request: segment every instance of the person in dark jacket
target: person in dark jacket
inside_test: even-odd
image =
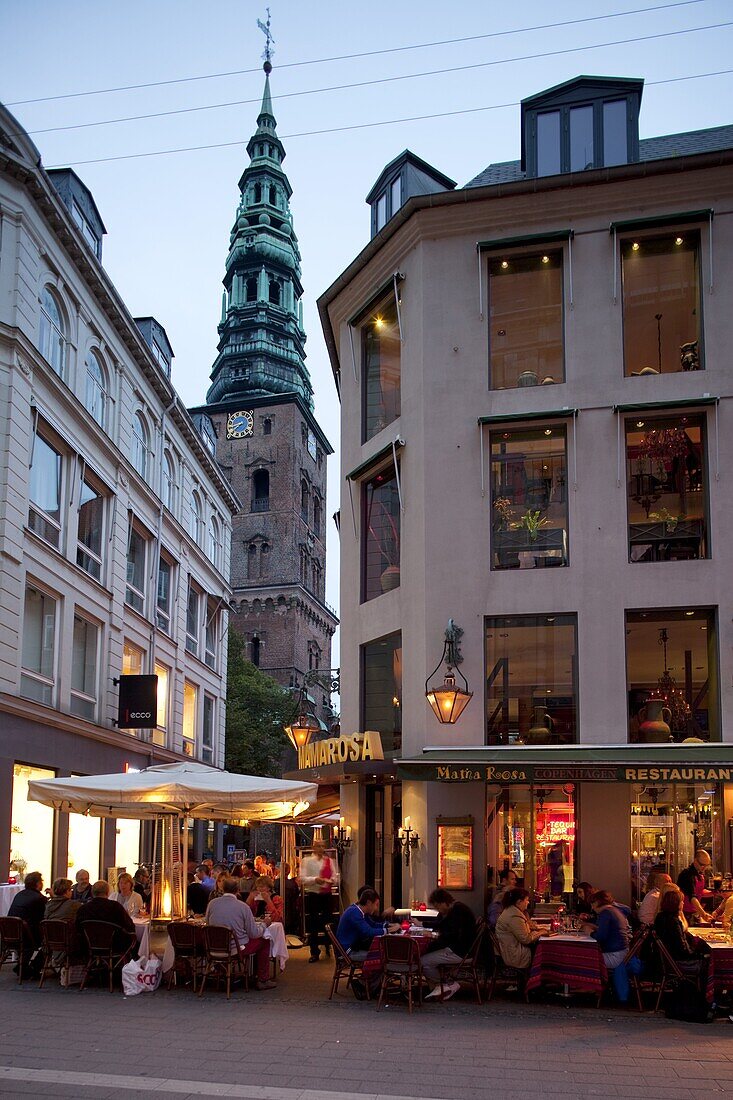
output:
[[[84,869],[80,869],[75,876],[75,884],[72,890],[72,900],[84,903],[90,900],[92,895],[89,872]]]
[[[684,895],[679,888],[670,885],[661,898],[659,911],[654,921],[654,930],[659,940],[685,975],[699,982],[702,989],[705,985],[710,951],[709,946],[688,931],[683,913]]]
[[[210,898],[211,891],[204,886],[201,882],[195,880],[187,886],[187,908],[195,915],[204,915]]]
[[[13,897],[7,916],[20,918],[26,923],[31,939],[32,946],[25,951],[23,957],[23,972],[29,971],[32,977],[37,973],[40,966],[40,957],[36,957],[31,967],[31,961],[37,948],[41,946],[41,935],[40,924],[45,915],[46,898],[43,892],[43,878],[41,872],[32,872],[25,877],[24,889]]]
[[[131,918],[125,909],[119,902],[110,900],[109,895],[110,890],[109,883],[104,880],[99,880],[92,885],[92,899],[82,906],[77,913],[75,922],[77,930],[83,935],[84,924],[90,921],[101,921],[116,925],[120,932],[115,936],[114,948],[121,951],[125,950],[136,941],[135,926]]]
[[[469,908],[462,902],[456,901],[451,893],[445,889],[439,888],[432,892],[427,903],[438,911],[437,936],[432,942],[422,960],[422,969],[427,980],[435,982],[435,987],[427,997],[438,997],[441,993],[439,968],[443,966],[457,964],[468,954],[474,941],[476,930],[476,918]],[[450,999],[460,988],[458,981],[447,985],[443,992],[443,1000]]]

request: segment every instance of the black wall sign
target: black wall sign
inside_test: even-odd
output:
[[[117,725],[121,728],[131,728],[154,729],[157,724],[157,689],[158,679],[157,675],[124,675],[119,678],[119,696]]]

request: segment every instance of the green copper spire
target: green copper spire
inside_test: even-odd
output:
[[[264,64],[265,84],[256,130],[246,146],[250,161],[239,182],[241,197],[230,239],[230,248],[226,266],[218,355],[213,366],[207,402],[212,403],[236,397],[244,398],[298,393],[312,409],[312,387],[305,363],[300,255],[289,203],[293,191],[281,166],[286,153],[277,135],[269,82],[272,67],[268,55]]]

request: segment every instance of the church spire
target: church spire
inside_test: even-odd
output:
[[[224,281],[225,290],[219,334],[218,355],[213,366],[207,401],[213,403],[228,399],[298,393],[309,406],[313,406],[312,387],[305,363],[305,334],[302,327],[302,293],[300,255],[289,202],[293,191],[281,165],[286,153],[277,133],[270,88],[272,41],[268,26],[260,25],[267,37],[264,66],[265,82],[257,126],[246,147],[250,160],[239,182],[241,197],[232,231]]]

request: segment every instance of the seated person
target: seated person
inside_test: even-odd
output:
[[[8,913],[9,917],[17,917],[25,921],[30,938],[30,944],[23,956],[23,964],[24,972],[27,968],[32,975],[37,974],[40,963],[40,956],[35,956],[36,949],[40,947],[42,941],[40,923],[45,916],[46,899],[43,892],[43,878],[41,872],[32,872],[26,875],[24,883],[24,889],[13,897]]]
[[[532,949],[541,936],[549,936],[549,930],[541,927],[530,919],[528,912],[530,896],[526,889],[516,887],[504,893],[503,908],[496,925],[496,934],[503,961],[506,965],[518,970],[529,970],[532,960]]]
[[[143,899],[134,889],[134,881],[131,875],[125,872],[118,876],[118,890],[111,892],[109,896],[111,901],[115,901],[122,905],[131,918],[136,918],[143,907]]]
[[[487,923],[489,928],[495,929],[498,920],[503,908],[503,899],[508,890],[514,889],[518,886],[517,877],[515,871],[511,869],[503,869],[499,874],[499,883],[495,890],[487,911]]]
[[[80,869],[75,876],[75,884],[72,891],[72,900],[78,901],[85,903],[91,899],[92,893],[89,872],[84,869]]]
[[[597,890],[592,895],[592,906],[598,922],[594,925],[590,923],[585,926],[592,938],[596,940],[601,950],[605,964],[610,971],[622,963],[626,955],[631,936],[630,926],[622,907],[618,905],[609,891]]]
[[[150,875],[146,868],[140,866],[135,873],[134,878],[134,891],[139,894],[145,907],[149,908],[151,900],[151,884]]]
[[[720,906],[716,909],[712,915],[712,919],[716,920],[720,920],[724,928],[729,930],[733,919],[733,893],[721,902]]]
[[[245,899],[251,891],[258,876],[255,872],[254,861],[251,859],[245,859],[242,865],[242,874],[238,884],[238,891],[240,898]]]
[[[198,879],[194,878],[194,880],[187,885],[187,909],[196,916],[204,916],[209,900],[211,891],[204,886]]]
[[[83,935],[84,923],[91,921],[101,921],[116,925],[118,929],[113,944],[115,950],[126,951],[130,945],[136,943],[135,927],[129,914],[119,902],[110,900],[110,892],[109,883],[104,880],[99,880],[92,885],[91,891],[92,895],[91,900],[81,906],[76,915],[75,924],[78,931]]]
[[[210,868],[205,861],[196,868],[196,878],[203,886],[209,890],[213,890],[215,886],[215,881]]]
[[[52,898],[46,903],[44,920],[62,920],[75,925],[76,915],[83,903],[79,900],[74,900],[72,896],[73,882],[67,878],[55,879],[52,888]],[[84,956],[84,945],[75,929],[69,941],[69,962],[80,961]],[[53,959],[54,967],[59,967],[65,963],[63,952],[55,952]]]
[[[360,892],[357,902],[347,907],[341,915],[336,931],[336,938],[354,962],[364,962],[374,937],[382,936],[388,931],[399,931],[399,924],[388,925],[379,919],[380,907],[380,899],[377,891],[369,887],[365,887]]]
[[[210,901],[217,897],[221,897],[223,894],[223,884],[226,878],[230,877],[227,871],[219,871],[216,876],[214,888],[209,892],[209,901]]]
[[[256,922],[250,908],[237,897],[237,881],[229,876],[223,881],[223,895],[210,901],[206,911],[206,922],[210,925],[228,928],[233,932],[236,945],[243,960],[254,954],[257,977],[257,989],[264,990],[274,988],[276,983],[269,981],[270,957],[270,944],[264,937],[264,930],[270,922],[267,916],[262,923]]]
[[[439,966],[457,964],[468,954],[473,944],[476,932],[476,920],[474,915],[464,903],[455,900],[452,894],[444,888],[438,888],[431,893],[428,899],[428,904],[438,911],[437,936],[432,941],[422,959],[422,970],[428,981],[435,983],[433,990],[428,994],[429,998],[440,996],[441,991]],[[446,986],[443,993],[443,999],[449,999],[461,988],[457,981]]]
[[[245,900],[250,907],[256,919],[260,920],[268,916],[271,922],[283,923],[283,905],[282,898],[274,893],[274,884],[272,879],[267,876],[260,876],[255,881],[254,887],[249,896]]]
[[[591,901],[594,890],[591,884],[586,881],[581,881],[575,886],[572,907],[572,913],[590,920],[594,920],[594,915]]]
[[[688,930],[683,910],[684,896],[678,888],[673,885],[664,894],[660,902],[659,911],[654,921],[654,930],[659,940],[664,946],[684,974],[699,981],[702,989],[706,980],[710,947],[697,937],[693,936]]]
[[[648,889],[638,909],[637,915],[639,922],[643,925],[652,925],[657,914],[659,907],[661,888],[664,883],[671,883],[671,878],[666,872],[653,870],[648,877],[647,883]]]
[[[701,900],[705,887],[705,871],[710,868],[712,861],[707,851],[699,848],[695,853],[692,863],[678,875],[677,884],[684,896],[683,911],[688,923],[697,924],[709,924],[711,919],[702,906]]]

